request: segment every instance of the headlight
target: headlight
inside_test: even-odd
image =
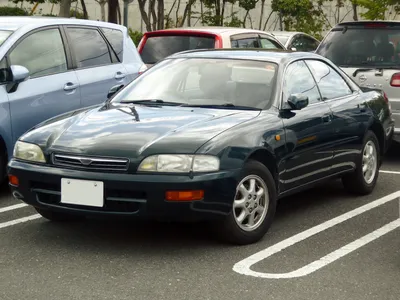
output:
[[[43,153],[41,149],[38,145],[33,144],[20,141],[17,141],[14,147],[13,156],[18,159],[30,161],[37,162],[45,163],[46,161]]]
[[[138,169],[139,171],[156,172],[177,173],[200,172],[205,172],[218,171],[220,163],[218,158],[214,156],[206,155],[176,155],[172,154],[170,155],[158,155],[150,156],[144,159],[141,163]]]

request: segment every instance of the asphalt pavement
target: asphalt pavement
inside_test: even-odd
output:
[[[400,179],[400,147],[394,146],[386,157],[375,191],[371,195],[363,197],[350,196],[343,189],[339,181],[332,182],[283,200],[279,204],[275,220],[268,234],[257,244],[246,246],[233,246],[222,244],[210,236],[201,224],[144,223],[105,221],[91,221],[69,224],[55,224],[40,218],[28,219],[37,213],[30,207],[20,206],[21,202],[14,200],[3,186],[0,198],[0,300],[22,300],[107,299],[129,300],[162,299],[215,299],[219,300],[244,299],[303,299],[307,300],[342,299],[372,299],[387,300],[400,298],[400,224],[399,213]]]

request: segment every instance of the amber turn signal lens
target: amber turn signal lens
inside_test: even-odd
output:
[[[14,186],[18,186],[19,185],[19,181],[18,177],[17,177],[13,175],[9,175],[8,178],[9,176],[9,183]]]
[[[202,200],[204,197],[204,191],[202,190],[194,190],[192,191],[166,191],[165,196],[167,201],[189,201]]]

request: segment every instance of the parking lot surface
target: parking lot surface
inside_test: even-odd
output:
[[[22,300],[27,299],[183,299],[319,299],[400,299],[400,257],[399,200],[397,196],[382,198],[400,190],[400,147],[394,146],[386,157],[375,191],[371,195],[363,197],[352,197],[344,191],[340,181],[332,182],[283,200],[279,204],[275,220],[268,234],[259,243],[241,247],[222,244],[210,236],[201,224],[144,223],[105,221],[91,221],[69,224],[55,224],[41,218],[23,219],[37,214],[31,207],[14,206],[21,203],[13,199],[3,186],[0,199],[0,299]],[[254,276],[239,272],[234,266],[255,254],[258,258],[265,257],[251,266],[251,270],[264,275]],[[296,276],[283,275],[304,268]],[[266,249],[275,249],[275,253],[269,257]],[[320,267],[312,272],[312,266]],[[309,237],[310,229],[315,233]],[[343,215],[342,219],[333,219]]]

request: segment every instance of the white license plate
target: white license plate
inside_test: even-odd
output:
[[[103,207],[104,203],[104,182],[94,181],[78,180],[74,179],[62,178],[61,181],[61,203],[68,204],[97,207]]]

